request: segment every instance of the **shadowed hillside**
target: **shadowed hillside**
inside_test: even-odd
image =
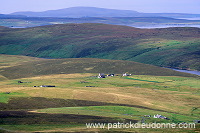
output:
[[[60,59],[40,59],[28,57],[20,56],[6,56],[2,55],[6,60],[8,62],[2,63],[1,62],[0,74],[5,77],[3,78],[13,79],[29,77],[32,77],[40,75],[62,74],[83,73],[110,73],[121,74],[127,72],[138,75],[149,75],[170,76],[194,76],[194,75],[178,72],[168,69],[158,67],[150,65],[134,62],[130,61],[114,60],[101,59],[89,58],[82,58]],[[8,60],[13,61],[11,60],[16,60],[15,62],[10,64]]]
[[[25,55],[46,58],[99,58],[121,60],[127,60],[167,67],[191,69],[200,70],[200,57],[199,53],[200,49],[200,28],[177,28],[155,29],[141,29],[124,26],[109,25],[101,24],[65,24],[63,25],[58,25],[46,26],[22,29],[12,29],[0,27],[0,54]]]

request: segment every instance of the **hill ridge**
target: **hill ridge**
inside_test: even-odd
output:
[[[1,34],[0,43],[0,54],[23,55],[46,58],[97,58],[121,60],[127,60],[160,66],[171,67],[175,68],[178,67],[188,69],[200,70],[199,63],[200,57],[199,53],[200,49],[200,28],[190,28],[186,27],[182,28],[149,29],[142,29],[125,26],[121,26],[93,23],[94,24],[87,23],[83,24],[71,24],[55,25],[35,27],[31,28],[19,29],[0,28],[0,36]]]
[[[28,11],[23,12],[19,12],[11,13],[11,15],[15,15],[22,14],[26,16],[33,17],[70,17],[74,18],[85,17],[117,17],[124,16],[122,17],[134,16],[136,16],[132,14],[137,14],[140,12],[130,10],[126,10],[108,9],[104,8],[90,7],[78,6],[80,7],[72,7],[60,9],[50,10],[39,12]]]
[[[89,7],[80,6],[76,7],[72,7],[61,9],[50,10],[39,12],[34,12],[30,11],[24,12],[15,12],[10,14],[13,15],[23,15],[31,17],[71,17],[75,18],[80,17],[164,17],[181,18],[200,17],[200,14],[196,14],[178,13],[142,13],[132,10],[113,9],[104,8],[96,7]]]
[[[0,57],[7,59],[7,62],[11,62],[8,60],[14,60],[18,62],[13,65],[12,64],[9,66],[0,68],[0,74],[4,77],[8,79],[14,79],[31,77],[43,75],[65,74],[82,73],[103,73],[110,74],[108,73],[122,74],[126,72],[127,72],[138,75],[147,75],[168,76],[176,76],[195,77],[194,75],[178,72],[175,71],[170,69],[158,67],[156,66],[130,61],[114,60],[103,59],[91,58],[79,58],[57,59],[43,59],[23,56],[7,55],[1,55]],[[26,60],[24,62],[20,61],[22,60]],[[5,63],[8,64],[10,63]],[[6,64],[1,64],[4,65]]]

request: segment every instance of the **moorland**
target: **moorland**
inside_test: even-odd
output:
[[[157,133],[164,132],[168,133],[177,132],[200,132],[200,125],[196,123],[196,128],[189,128],[141,129],[127,129],[87,128],[86,123],[127,123],[131,122],[136,123],[193,123],[198,121],[200,117],[200,87],[199,76],[175,71],[167,68],[174,68],[200,71],[200,29],[193,27],[185,27],[200,24],[200,20],[187,20],[179,18],[198,17],[200,14],[169,14],[165,13],[155,14],[141,13],[134,11],[127,11],[77,7],[77,8],[64,9],[37,13],[33,12],[20,12],[6,15],[0,13],[0,122],[0,132],[6,133],[15,132],[23,133],[44,132],[119,132],[144,132]],[[158,26],[177,26],[179,27],[167,28],[142,29],[133,27]],[[98,73],[111,74],[115,76],[107,76],[104,78],[98,78]],[[167,117],[167,119],[154,118],[152,117],[157,114]],[[123,72],[129,74],[129,76],[122,76]]]
[[[178,132],[196,132],[200,131],[198,123],[195,128],[181,129],[113,129],[90,128],[86,128],[86,123],[100,123],[131,122],[160,123],[180,123],[184,122],[191,123],[199,118],[200,112],[199,104],[200,86],[199,77],[191,74],[177,72],[172,70],[130,61],[114,60],[88,58],[60,59],[44,59],[32,57],[12,55],[1,55],[0,80],[1,87],[0,94],[0,118],[1,116],[0,127],[2,132],[91,132]],[[97,78],[98,73],[115,73],[115,77]],[[169,118],[168,120],[145,117],[147,115],[155,115],[160,114]],[[41,85],[53,85],[56,87],[38,87]],[[125,72],[132,74],[131,76],[121,76]]]
[[[200,49],[199,45],[200,29],[198,28],[180,27],[156,29],[142,29],[125,26],[121,26],[95,23],[87,23],[83,24],[64,24],[43,26],[28,28],[12,28],[0,27],[0,54],[23,55],[44,58],[100,58],[105,59],[126,60],[155,65],[163,67],[168,67],[184,69],[200,70]]]

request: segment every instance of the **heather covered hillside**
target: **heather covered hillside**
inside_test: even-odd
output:
[[[44,59],[24,56],[10,55],[0,55],[0,109],[0,132],[16,132],[20,133],[27,132],[44,132],[53,133],[57,132],[61,133],[72,132],[93,132],[94,129],[86,127],[86,123],[100,122],[101,123],[111,122],[115,123],[132,122],[140,124],[141,122],[150,123],[174,123],[176,124],[185,122],[192,123],[199,118],[200,114],[199,102],[200,98],[200,86],[199,77],[194,75],[178,72],[168,69],[130,61],[112,60],[88,58],[68,59]],[[195,128],[151,128],[144,129],[140,128],[114,128],[109,130],[114,133],[117,132],[121,133],[130,132],[148,132],[152,133],[159,132],[199,132],[200,126],[197,122]],[[106,74],[114,73],[114,76],[105,76],[105,78],[97,78],[99,72]],[[95,128],[95,132],[108,132],[108,129]],[[152,117],[157,114],[167,117],[165,119]],[[122,76],[122,72],[127,72],[130,76]]]
[[[101,24],[94,24],[87,23],[83,24],[69,24],[45,26],[21,29],[15,29],[0,27],[0,54],[23,55],[46,58],[97,58],[112,59],[133,61],[160,66],[171,67],[186,68],[200,70],[200,44],[200,28],[189,28],[185,27],[181,28],[149,29],[140,29],[131,27]]]
[[[178,72],[173,70],[159,67],[151,65],[139,63],[131,61],[113,60],[102,59],[90,58],[81,58],[59,59],[45,59],[29,57],[24,56],[8,55],[0,55],[1,62],[0,65],[0,80],[11,79],[23,78],[30,77],[34,77],[40,75],[64,74],[83,73],[113,73],[121,75],[123,73],[128,72],[133,74],[142,75],[172,76],[193,77],[199,77],[194,75],[185,73]]]

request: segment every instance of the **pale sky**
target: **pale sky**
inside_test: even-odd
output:
[[[200,14],[200,0],[0,0],[0,14],[6,14],[21,11],[40,11],[53,10],[72,7],[80,6],[89,7],[96,7],[113,9],[134,10],[139,12],[150,13],[187,13]]]

